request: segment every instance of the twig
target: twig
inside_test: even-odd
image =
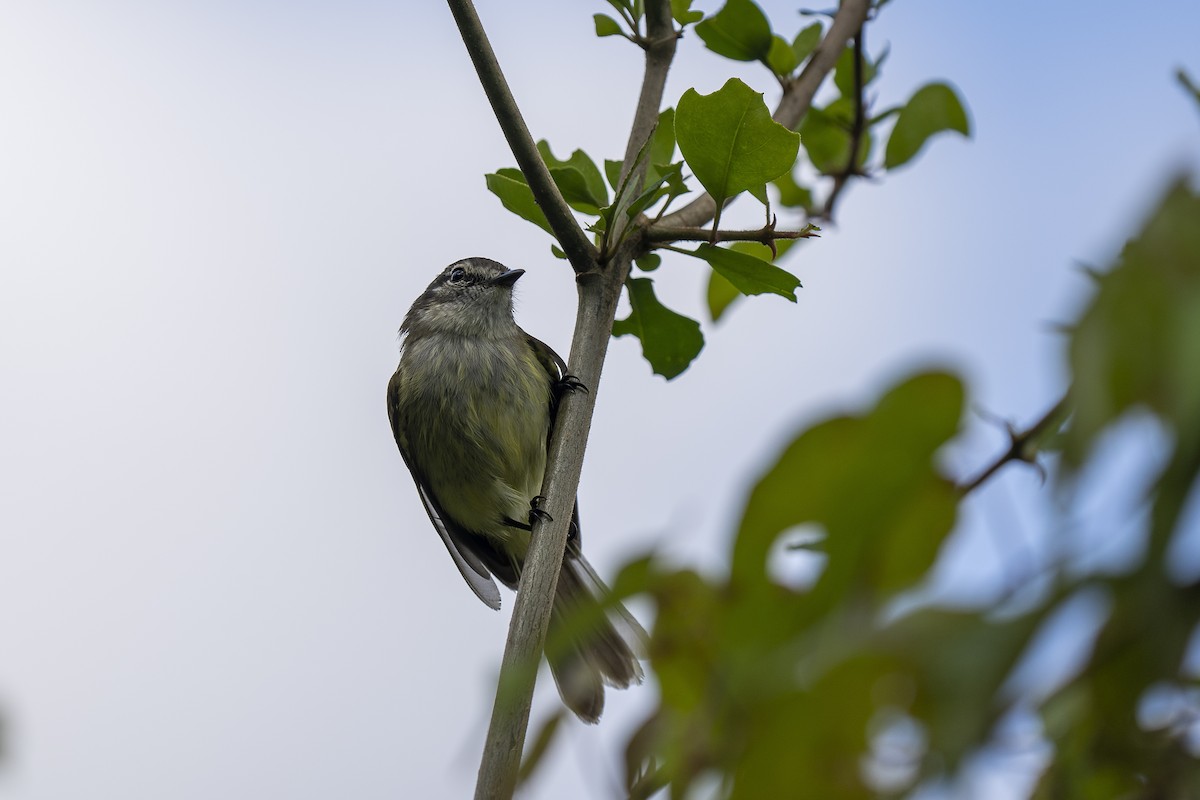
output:
[[[515,601],[494,705],[476,785],[475,800],[508,800],[514,792],[528,722],[538,660],[542,651],[563,556],[599,382],[623,281],[635,253],[645,245],[638,230],[631,232],[604,266],[598,262],[594,246],[580,247],[575,234],[583,235],[573,220],[567,233],[576,243],[573,252],[554,228],[577,273],[578,305],[568,370],[592,391],[565,394],[556,417],[541,494],[547,501],[542,507],[552,519],[535,519]],[[623,170],[636,185],[644,180],[646,166],[634,158],[657,121],[664,86],[676,45],[669,0],[646,2],[647,36],[645,76],[629,139]],[[464,35],[484,85],[504,82],[494,58],[480,60],[473,51],[475,41],[492,53],[472,9],[465,17],[479,30]],[[505,117],[520,119],[506,89],[494,93],[508,106],[488,95],[503,127]],[[524,158],[536,153],[528,134],[515,137],[524,147]],[[511,136],[509,142],[530,183],[534,183]],[[470,7],[470,0],[448,0],[452,8]],[[533,169],[546,170],[539,157]],[[614,216],[619,220],[625,215],[620,208]]]
[[[864,61],[864,27],[860,28],[854,38],[854,93],[855,113],[850,133],[850,150],[847,163],[844,169],[834,175],[834,182],[820,216],[824,220],[832,220],[836,202],[851,178],[862,174],[858,165],[862,136],[865,130],[865,112],[863,67]]]
[[[969,494],[992,477],[1006,464],[1013,461],[1020,461],[1026,463],[1034,463],[1042,436],[1061,425],[1070,412],[1069,397],[1065,395],[1045,415],[1026,430],[1019,432],[1009,428],[1010,443],[1007,450],[972,479],[956,486],[957,491],[962,495]]]
[[[716,241],[753,241],[767,245],[776,240],[790,240],[819,237],[814,227],[798,230],[778,230],[771,226],[766,226],[760,229],[748,230],[719,230],[713,231],[702,228],[670,228],[660,225],[648,227],[645,233],[645,240],[649,243],[659,244],[680,241],[696,241],[711,242],[715,234]]]
[[[850,39],[863,26],[871,7],[871,0],[843,0],[828,31],[799,75],[788,84],[773,115],[774,120],[791,129],[795,128],[811,106],[815,94],[826,76],[835,65],[839,55]],[[681,209],[663,218],[662,225],[669,227],[700,227],[713,220],[717,206],[711,195],[705,193]]]
[[[595,249],[562,197],[536,147],[506,81],[471,0],[447,0],[450,8],[482,85],[505,137],[532,192],[564,252],[577,273],[585,272],[595,261]]]

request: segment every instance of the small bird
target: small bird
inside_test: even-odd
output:
[[[501,597],[492,576],[515,591],[527,552],[533,515],[546,513],[538,509],[550,435],[562,393],[582,388],[555,351],[517,326],[513,312],[513,284],[524,272],[477,256],[455,262],[442,271],[412,305],[399,331],[403,337],[400,361],[387,389],[388,415],[397,445],[414,479],[424,508],[467,584],[486,605],[499,610]],[[582,555],[576,504],[552,610],[547,657],[563,702],[584,722],[597,723],[603,708],[605,683],[621,689],[642,681],[643,674],[636,653],[646,633],[620,604],[613,604],[602,622],[585,630],[568,619],[609,592]]]

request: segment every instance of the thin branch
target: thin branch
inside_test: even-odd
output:
[[[1024,431],[1009,430],[1010,443],[1008,449],[972,479],[959,484],[956,488],[961,495],[969,494],[988,480],[1009,462],[1018,461],[1031,464],[1036,463],[1036,456],[1043,436],[1057,429],[1064,422],[1070,411],[1069,398],[1065,395],[1044,416]]]
[[[450,8],[489,102],[521,170],[528,181],[535,199],[545,215],[555,236],[576,272],[586,271],[595,261],[595,249],[562,197],[537,149],[510,90],[471,0],[447,0]]]
[[[572,262],[577,274],[578,306],[568,370],[591,391],[566,393],[559,408],[551,440],[541,495],[548,500],[542,507],[552,519],[535,519],[515,601],[490,724],[476,785],[475,800],[508,800],[514,792],[528,722],[538,660],[542,652],[563,556],[599,382],[623,281],[635,255],[644,245],[640,230],[633,230],[604,265],[598,263],[594,247],[577,247]],[[648,25],[645,76],[631,131],[623,171],[637,184],[644,180],[646,165],[636,163],[635,157],[656,123],[668,70],[674,54],[675,36],[668,0],[652,0],[645,5]],[[473,51],[483,84],[502,80],[493,59],[481,69]],[[470,5],[469,0],[449,0],[452,8]],[[515,107],[497,116],[517,114]],[[474,40],[486,41],[480,29]],[[614,216],[619,220],[625,216],[620,208]],[[470,50],[474,41],[463,34]],[[527,134],[521,140],[532,146]],[[571,236],[581,232],[574,225]]]
[[[834,182],[820,216],[826,220],[832,220],[836,202],[852,177],[863,175],[859,167],[859,152],[866,125],[864,90],[864,26],[859,29],[854,38],[854,96],[855,112],[850,133],[849,152],[847,163],[843,170],[834,175]]]
[[[655,130],[662,105],[662,99],[668,73],[675,54],[678,34],[674,27],[668,2],[651,2],[646,4],[647,35],[644,41],[645,63],[642,85],[625,151],[618,185],[629,183],[636,187],[642,187],[649,164],[637,158]],[[609,241],[621,242],[625,228],[630,224],[623,206],[613,212],[613,229],[608,234]],[[630,200],[641,193],[639,188],[630,193]]]
[[[828,31],[799,75],[788,84],[773,115],[774,120],[791,129],[795,128],[811,106],[815,94],[827,75],[833,68],[842,50],[866,20],[871,6],[870,0],[843,0]],[[700,227],[713,220],[717,206],[711,195],[705,193],[678,211],[663,218],[662,224],[669,227]]]
[[[763,228],[750,230],[716,230],[715,235],[716,241],[749,241],[758,242],[769,246],[771,242],[781,240],[790,240],[819,237],[815,226],[799,230],[778,230],[771,226],[764,226]],[[714,231],[702,228],[669,228],[659,225],[647,229],[645,239],[648,243],[659,244],[681,241],[692,241],[713,242]]]

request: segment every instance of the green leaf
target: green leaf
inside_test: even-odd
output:
[[[702,243],[691,255],[704,260],[745,295],[772,293],[796,302],[796,290],[801,284],[795,276],[767,261],[746,253]]]
[[[709,95],[701,95],[691,88],[680,99],[675,117],[675,131],[680,150],[695,175],[717,202],[718,216],[725,200],[743,191],[760,187],[791,169],[798,153],[800,136],[772,119],[761,95],[734,77],[719,90]]]
[[[924,86],[914,94],[900,112],[887,144],[885,155],[885,168],[893,169],[906,163],[918,154],[930,137],[939,132],[949,130],[956,131],[966,136],[970,136],[970,127],[966,112],[954,89],[943,83],[932,83]]]
[[[657,269],[661,265],[662,257],[654,253],[650,253],[636,258],[635,262],[641,271],[651,272]]]
[[[604,172],[609,184],[615,192],[619,188],[620,182],[620,174],[623,164],[623,160],[615,160],[605,159],[604,164]]]
[[[596,37],[623,36],[624,32],[619,23],[606,15],[602,14],[593,15],[595,30]]]
[[[603,176],[589,156],[584,151],[576,149],[568,160],[559,160],[553,154],[547,141],[543,140],[537,143],[537,148],[569,206],[580,212],[590,214],[598,214],[600,208],[608,205],[608,195]]]
[[[844,171],[849,161],[851,139],[850,130],[853,124],[854,106],[851,99],[839,98],[823,108],[812,108],[805,116],[799,128],[804,146],[810,160],[817,169],[826,174],[835,174]],[[861,166],[869,156],[874,141],[868,130],[861,135],[858,161]]]
[[[675,126],[675,112],[673,108],[668,107],[660,113],[651,141],[649,153],[650,163],[653,166],[667,165],[672,163],[676,146],[674,124]]]
[[[704,16],[703,12],[690,10],[693,0],[671,0],[671,8],[673,18],[682,25],[692,24],[702,20]]]
[[[548,233],[554,235],[549,223],[534,197],[520,170],[512,168],[504,168],[494,173],[485,175],[486,187],[500,199],[505,208],[540,227]]]
[[[797,65],[804,63],[811,55],[821,40],[822,32],[822,27],[820,23],[814,22],[800,31],[791,44]]]
[[[551,244],[551,252],[554,257],[560,259],[567,260],[567,257],[564,251],[555,244]]]
[[[668,187],[655,186],[633,200],[626,209],[626,214],[629,219],[633,219],[651,205],[653,205],[670,193]]]
[[[627,319],[614,321],[612,332],[614,336],[634,335],[641,341],[643,354],[655,373],[671,379],[683,373],[704,346],[704,339],[698,322],[668,309],[659,302],[654,292],[652,278],[632,278],[627,281],[631,312]]]
[[[719,321],[731,304],[736,300],[744,296],[731,282],[718,272],[714,270],[709,273],[709,279],[706,294],[706,298],[711,318],[713,322]]]
[[[695,32],[704,42],[707,48],[719,55],[738,61],[751,61],[766,60],[772,46],[772,34],[768,20],[759,7],[750,0],[728,0],[725,6],[713,16],[706,19],[696,25]]]
[[[714,269],[709,275],[709,279],[706,297],[711,317],[714,322],[718,321],[734,301],[746,295],[719,272]],[[799,240],[781,240],[776,242],[776,251],[774,256],[768,246],[755,242],[732,242],[728,249],[762,261],[776,261],[784,256]]]
[[[834,82],[840,93],[843,97],[854,98],[854,47],[849,45],[842,50],[835,67]],[[864,90],[877,76],[878,63],[872,63],[868,55],[864,52],[863,61],[863,84]]]
[[[801,186],[797,183],[792,172],[788,172],[773,181],[779,192],[779,203],[786,207],[807,209],[812,207],[813,201],[811,190],[807,187]]]
[[[767,57],[767,65],[776,75],[783,76],[790,75],[798,65],[795,54],[790,44],[780,36],[773,35],[771,47]]]

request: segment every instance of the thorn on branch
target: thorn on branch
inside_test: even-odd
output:
[[[956,486],[959,495],[969,494],[991,478],[1007,463],[1018,461],[1033,466],[1043,482],[1048,478],[1046,469],[1037,459],[1044,436],[1061,428],[1069,413],[1068,397],[1064,395],[1044,416],[1024,431],[1018,431],[1011,422],[1000,420],[994,415],[981,412],[981,416],[995,422],[1001,422],[1008,433],[1009,445],[1005,452],[972,479]]]

